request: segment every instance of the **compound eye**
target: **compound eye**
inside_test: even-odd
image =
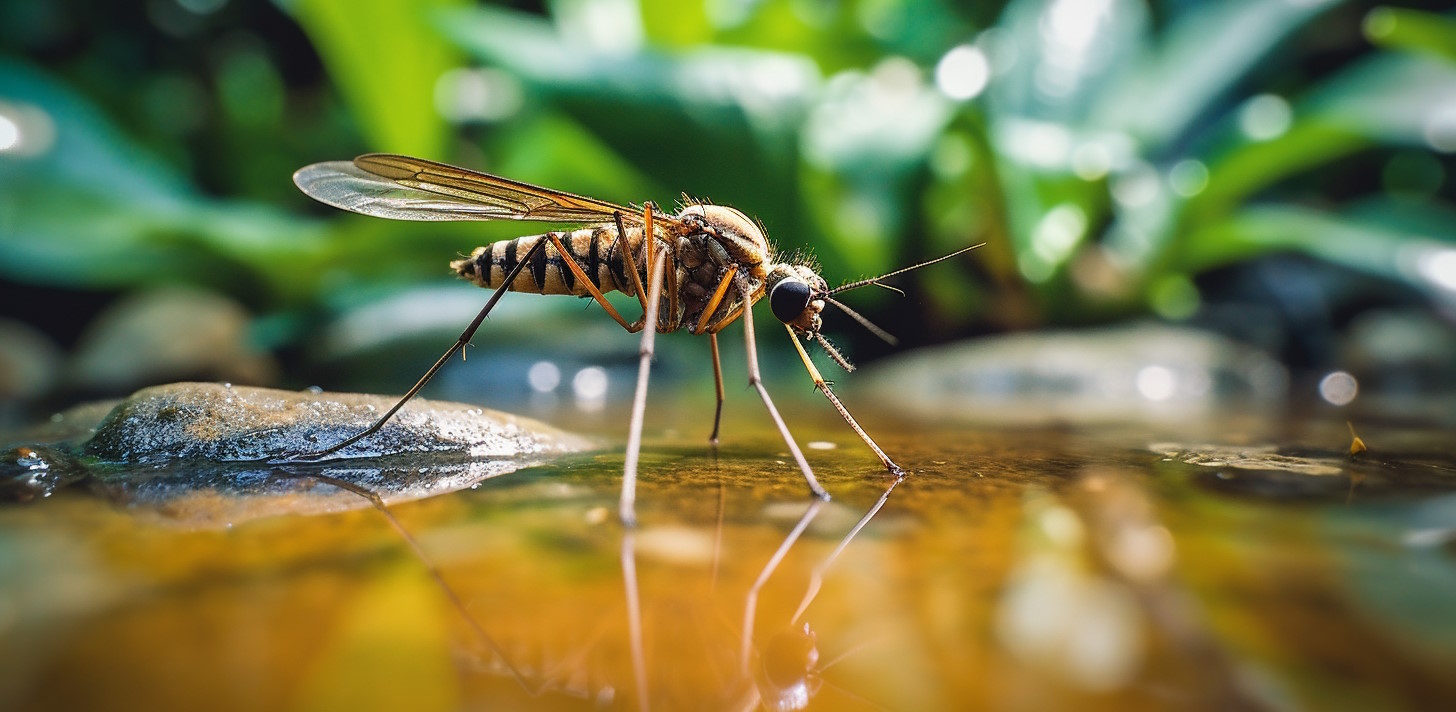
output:
[[[800,279],[789,278],[781,281],[773,287],[769,296],[771,309],[776,318],[785,323],[790,323],[799,318],[802,313],[806,309],[811,297],[811,290],[808,284]]]

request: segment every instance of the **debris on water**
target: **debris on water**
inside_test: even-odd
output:
[[[1347,421],[1347,425],[1350,431],[1352,441],[1349,450],[1350,455],[1352,458],[1364,452],[1368,449],[1364,442],[1356,433],[1352,423]]]
[[[1343,472],[1339,460],[1332,457],[1303,457],[1280,454],[1275,445],[1234,446],[1207,444],[1155,443],[1149,446],[1149,450],[1163,455],[1166,460],[1210,467],[1273,471],[1283,471],[1312,476],[1327,476],[1338,475]]]
[[[81,477],[69,454],[61,450],[43,446],[19,446],[0,454],[0,501],[14,501],[25,502],[50,496],[56,491]]]

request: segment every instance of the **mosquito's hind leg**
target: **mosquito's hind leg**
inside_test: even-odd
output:
[[[745,284],[740,284],[739,288],[742,295],[744,307],[742,311],[746,341],[747,358],[750,384],[757,390],[771,417],[799,467],[813,495],[822,499],[830,499],[829,495],[818,483],[808,463],[776,408],[763,384],[757,358],[751,306],[751,292]]]
[[[265,459],[281,462],[298,461],[314,461],[339,451],[377,432],[409,401],[428,383],[452,356],[466,345],[517,276],[531,261],[536,251],[544,248],[545,241],[537,241],[506,276],[500,288],[496,289],[482,309],[462,333],[455,343],[440,357],[400,400],[367,428],[359,433],[325,449],[307,453],[286,454]]]

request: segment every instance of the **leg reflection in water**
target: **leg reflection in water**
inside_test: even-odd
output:
[[[882,509],[903,477],[894,480],[848,531],[829,554],[810,571],[807,588],[792,617],[765,637],[755,635],[761,599],[768,584],[808,529],[830,504],[819,500],[812,501],[759,570],[743,597],[741,622],[731,666],[720,670],[717,687],[699,688],[694,703],[695,708],[746,710],[803,710],[827,683],[846,698],[873,709],[879,705],[825,682],[820,674],[853,651],[821,664],[815,631],[804,617],[823,586],[825,576],[851,542]],[[658,678],[654,686],[651,667],[661,675],[682,671],[691,662],[680,657],[648,656],[643,639],[644,622],[636,559],[638,540],[651,534],[651,530],[624,531],[621,542],[621,565],[627,608],[627,627],[638,710],[650,710],[654,701],[672,706],[683,701],[682,690],[671,689],[679,681]],[[721,635],[702,629],[702,619],[692,615],[682,616],[676,606],[652,604],[647,612],[660,614],[645,621],[651,629],[670,631],[675,649],[689,648],[682,643],[696,631],[704,636],[702,649],[710,664],[727,662]],[[713,570],[705,597],[694,600],[701,605],[719,585],[717,545],[706,540],[704,545],[712,550]],[[706,628],[728,631],[738,627],[723,617]]]

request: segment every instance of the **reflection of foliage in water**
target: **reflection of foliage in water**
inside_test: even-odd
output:
[[[895,322],[912,342],[967,333],[978,319],[1004,326],[1096,320],[1145,311],[1185,319],[1219,292],[1200,276],[1276,253],[1303,253],[1339,270],[1410,286],[1404,297],[1353,295],[1354,302],[1429,299],[1449,307],[1454,289],[1448,152],[1456,147],[1455,23],[1447,16],[1337,2],[1178,3],[1019,1],[967,10],[932,1],[855,3],[551,3],[549,15],[455,2],[355,4],[297,0],[283,17],[269,4],[154,3],[146,18],[102,5],[83,11],[34,3],[6,10],[0,108],[12,146],[0,153],[0,268],[11,282],[76,290],[123,289],[182,279],[235,295],[263,315],[258,338],[278,346],[306,337],[305,309],[341,310],[385,284],[435,277],[456,250],[511,233],[511,226],[400,226],[353,219],[305,220],[286,175],[304,163],[374,149],[424,154],[614,200],[670,200],[678,190],[732,203],[759,215],[783,248],[815,250],[831,278],[859,276],[984,240],[989,246],[961,266],[922,274],[931,306],[866,294],[871,316]]]

